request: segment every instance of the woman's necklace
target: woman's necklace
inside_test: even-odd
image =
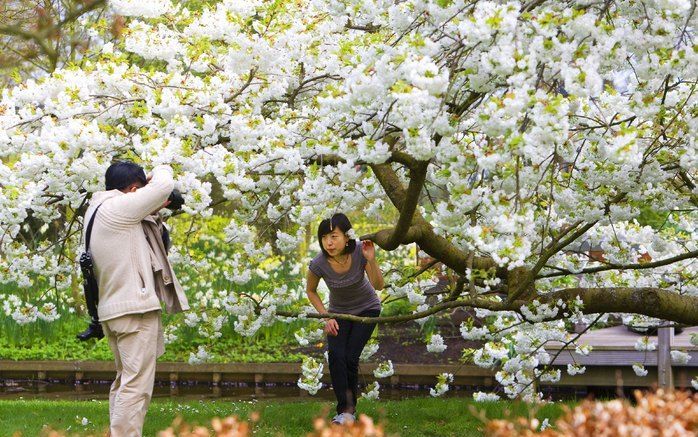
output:
[[[337,264],[342,266],[347,264],[350,255],[348,254],[347,253],[343,262],[339,262],[335,257],[332,257],[332,260]]]

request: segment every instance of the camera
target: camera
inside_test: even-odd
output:
[[[175,188],[170,194],[168,198],[169,203],[167,209],[174,211],[180,210],[182,206],[185,202],[183,197],[180,191]]]
[[[99,299],[98,296],[98,285],[93,270],[94,266],[90,252],[85,252],[81,254],[79,262],[83,277],[83,286],[85,299],[88,312],[91,318],[91,322],[87,329],[81,333],[77,334],[77,338],[82,341],[86,341],[92,338],[100,339],[104,337],[103,329],[99,321],[97,308]]]

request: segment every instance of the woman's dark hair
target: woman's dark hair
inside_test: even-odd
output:
[[[105,177],[106,189],[107,191],[115,189],[122,190],[128,187],[134,183],[141,183],[144,187],[147,183],[146,174],[141,166],[129,161],[120,161],[110,165],[106,172]]]
[[[324,248],[322,244],[322,236],[329,234],[336,228],[340,229],[344,233],[348,232],[352,227],[351,223],[345,214],[341,213],[336,213],[331,218],[322,220],[318,226],[318,240],[322,253],[329,258],[329,253]],[[348,243],[343,252],[344,254],[353,253],[356,247],[356,239],[349,239]]]

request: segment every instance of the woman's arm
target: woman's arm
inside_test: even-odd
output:
[[[306,281],[306,294],[313,307],[317,310],[319,314],[326,314],[327,312],[321,298],[320,297],[317,292],[317,288],[320,278],[310,270],[308,270]],[[336,320],[332,319],[326,319],[324,329],[327,334],[335,336],[338,334],[339,326]]]
[[[371,284],[376,290],[382,290],[385,284],[381,270],[375,258],[375,247],[373,242],[369,240],[362,241],[362,252],[367,261],[365,269]]]
[[[324,314],[327,312],[323,303],[320,297],[317,292],[317,288],[319,283],[320,278],[312,272],[313,271],[308,270],[306,281],[306,294],[310,302],[319,314]]]

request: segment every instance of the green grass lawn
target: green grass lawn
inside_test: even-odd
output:
[[[469,399],[459,398],[434,399],[429,397],[397,401],[360,401],[359,412],[367,414],[386,426],[387,432],[404,436],[480,436],[484,417],[491,419],[496,418],[534,415],[540,419],[549,418],[552,423],[562,412],[562,404],[558,403],[534,407],[516,402],[476,403]],[[329,416],[332,403],[320,401],[280,402],[228,401],[182,401],[155,399],[150,407],[144,429],[144,436],[155,436],[158,430],[166,428],[176,416],[181,415],[189,424],[208,424],[211,418],[233,415],[246,419],[251,412],[257,411],[262,415],[254,435],[263,436],[304,436],[312,430],[312,419],[323,414]],[[99,434],[108,427],[108,403],[104,401],[66,401],[14,400],[0,402],[0,436],[10,436],[19,431],[23,437],[40,435],[43,427],[47,425],[55,429],[64,430],[70,435],[83,436]],[[86,426],[81,423],[83,417],[90,421]]]

